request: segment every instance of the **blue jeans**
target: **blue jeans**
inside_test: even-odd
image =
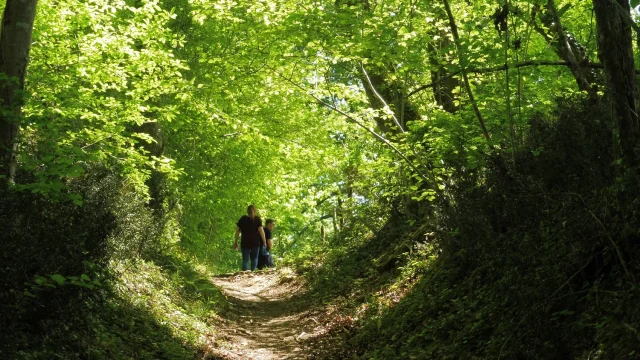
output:
[[[248,270],[249,260],[251,260],[251,269],[253,272],[256,268],[258,261],[259,251],[260,247],[253,247],[249,248],[241,248],[242,254],[242,269],[243,271]]]

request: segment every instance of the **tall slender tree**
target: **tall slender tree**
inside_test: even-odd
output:
[[[16,161],[17,139],[20,128],[20,121],[23,98],[24,81],[30,48],[36,10],[37,0],[7,0],[4,11],[0,33],[0,99],[2,103],[2,110],[0,114],[0,175],[5,175],[9,183],[13,183],[16,169]]]
[[[630,11],[630,6],[628,0],[593,0],[598,36],[598,55],[604,67],[607,80],[608,90],[613,103],[617,119],[617,127],[623,161],[628,165],[636,164],[635,148],[637,140],[640,135],[640,126],[637,112],[636,101],[637,96],[633,50],[633,40],[630,27],[626,20]]]

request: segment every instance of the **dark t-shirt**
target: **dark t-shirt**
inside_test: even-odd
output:
[[[271,230],[270,230],[266,227],[262,228],[264,229],[265,235],[265,239],[268,240],[272,239],[272,234]]]
[[[258,229],[260,227],[262,227],[262,222],[260,217],[256,216],[253,220],[245,215],[238,220],[237,225],[240,230],[241,234],[241,247],[244,248],[259,247],[261,243],[261,238]]]

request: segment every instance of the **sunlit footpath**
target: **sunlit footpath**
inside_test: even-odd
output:
[[[534,359],[612,360],[640,358],[640,138],[639,105],[640,20],[637,0],[446,0],[426,1],[404,0],[9,0],[1,2],[0,52],[0,359],[257,359]]]

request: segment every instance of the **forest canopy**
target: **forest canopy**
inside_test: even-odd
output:
[[[125,309],[127,283],[135,282],[129,266],[160,276],[166,267],[177,285],[185,275],[203,286],[207,273],[238,271],[240,259],[232,246],[236,221],[254,203],[263,218],[274,218],[278,224],[274,253],[282,263],[293,267],[324,295],[346,296],[358,278],[374,286],[435,291],[444,297],[423,304],[451,315],[430,331],[404,318],[397,327],[385,327],[404,312],[426,320],[419,294],[397,307],[388,304],[365,316],[357,334],[344,341],[362,358],[382,358],[401,353],[429,358],[496,358],[542,358],[545,353],[575,358],[589,349],[598,349],[604,358],[637,357],[639,316],[630,310],[638,295],[637,281],[640,268],[638,220],[638,67],[640,39],[637,0],[508,0],[504,1],[324,0],[6,0],[1,33],[0,196],[1,262],[0,327],[14,330],[0,348],[0,355],[45,359],[67,332],[53,324],[68,318],[76,335],[93,323],[111,324],[104,310],[110,298]],[[436,332],[462,320],[456,306],[442,305],[458,295],[447,295],[454,285],[482,295],[471,305],[482,320],[477,327],[457,329],[476,344],[440,352],[432,344],[449,341]],[[544,311],[550,322],[535,322],[523,308],[501,323],[494,317],[519,301]],[[64,357],[83,356],[93,344],[62,339]],[[557,326],[561,338],[585,337],[564,347],[540,335],[546,326]],[[592,296],[603,288],[615,309],[608,314]],[[420,334],[405,343],[390,336],[396,332]],[[35,345],[49,328],[57,329],[41,349]],[[332,276],[346,284],[327,291]],[[389,340],[367,349],[367,338]],[[41,328],[30,324],[30,319],[47,319]],[[529,350],[517,344],[533,337]],[[507,293],[503,300],[491,298],[493,292]],[[519,325],[532,321],[529,334]],[[521,338],[504,340],[511,331]]]

